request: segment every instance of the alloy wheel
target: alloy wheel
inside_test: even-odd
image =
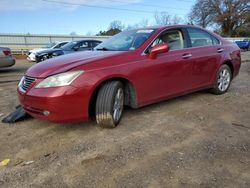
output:
[[[117,90],[117,94],[116,92],[113,108],[113,118],[115,122],[118,122],[120,119],[122,114],[124,101],[124,93],[122,88],[120,88]]]
[[[223,92],[227,90],[230,84],[231,78],[231,77],[230,73],[228,69],[222,69],[219,74],[218,80],[217,84],[218,82],[218,89]]]

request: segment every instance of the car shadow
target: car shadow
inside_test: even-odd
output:
[[[17,122],[24,123],[29,123],[34,122],[38,128],[51,127],[53,130],[58,131],[63,131],[67,130],[71,131],[78,130],[87,130],[99,128],[96,124],[95,119],[94,117],[91,117],[89,121],[76,123],[68,123],[64,124],[52,123],[46,121],[42,121],[37,119],[36,120],[31,117],[28,116],[27,118],[23,118],[19,121]],[[208,95],[212,95],[209,93],[205,90],[206,91],[200,91],[193,93],[177,97],[156,103],[145,106],[137,109],[133,109],[129,107],[126,106],[124,110],[124,115],[140,115],[138,114],[143,113],[146,111],[152,111],[162,106],[171,105],[175,104],[180,102],[189,100],[197,96]]]
[[[196,96],[208,95],[209,96],[214,94],[210,94],[208,90],[201,90],[203,91],[199,91],[192,93],[183,95],[168,99],[158,102],[151,104],[135,109],[132,108],[127,106],[125,108],[125,113],[128,112],[132,111],[134,114],[134,112],[141,113],[142,111],[149,110],[154,110],[154,108],[158,108],[162,106],[171,105],[177,103],[179,103],[181,101],[186,101],[191,99],[195,97]]]
[[[7,68],[0,68],[0,74],[17,73],[19,73],[19,74],[26,71],[29,67],[9,67]]]

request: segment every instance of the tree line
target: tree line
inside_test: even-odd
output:
[[[184,20],[179,17],[175,15],[172,15],[165,11],[159,12],[155,12],[154,18],[155,22],[154,25],[161,25],[184,24],[197,25],[202,27],[211,29],[225,37],[250,37],[250,0],[196,0],[189,13],[186,20]],[[116,34],[124,30],[135,28],[144,27],[149,26],[149,22],[146,18],[139,23],[132,25],[124,26],[119,20],[112,21],[106,31],[101,31],[96,35],[106,35],[111,36]]]
[[[232,37],[237,36],[241,36],[243,37],[250,36],[250,0],[197,0],[191,11],[189,15],[190,23],[193,24],[199,25],[205,28],[210,27],[215,28],[215,31],[219,33],[224,36]]]

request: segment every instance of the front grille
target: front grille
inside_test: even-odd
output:
[[[32,77],[26,76],[25,76],[21,84],[21,88],[25,91],[27,91],[27,90],[36,79]]]

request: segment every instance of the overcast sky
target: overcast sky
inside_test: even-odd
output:
[[[106,30],[112,20],[120,20],[125,26],[137,24],[144,20],[148,20],[150,25],[154,25],[154,12],[159,11],[157,12],[165,11],[173,15],[176,15],[185,20],[195,0],[1,0],[0,9],[1,25],[0,33],[24,33],[49,34],[68,34],[72,32],[83,35],[88,33],[95,34],[102,30]]]

